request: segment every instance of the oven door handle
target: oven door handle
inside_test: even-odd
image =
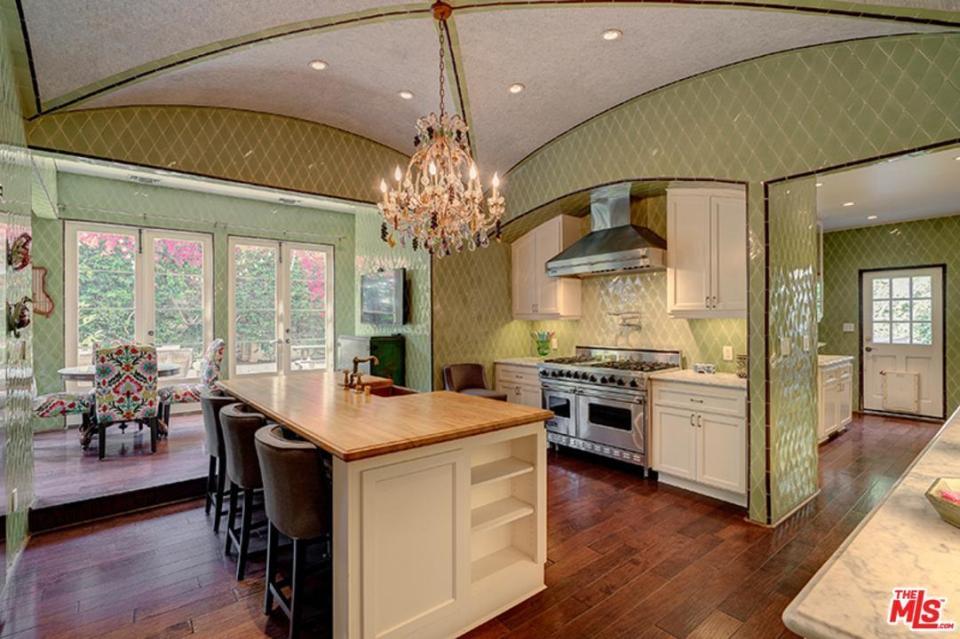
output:
[[[631,397],[617,396],[610,394],[604,394],[590,391],[578,390],[577,395],[588,398],[612,401],[623,404],[644,404],[645,402],[644,397]]]

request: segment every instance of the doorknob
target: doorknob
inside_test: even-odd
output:
[[[868,346],[863,349],[867,352],[872,352],[873,348]]]

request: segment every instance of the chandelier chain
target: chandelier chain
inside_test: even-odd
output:
[[[439,107],[441,119],[445,114],[445,24],[445,20],[439,20],[439,89],[440,103]]]

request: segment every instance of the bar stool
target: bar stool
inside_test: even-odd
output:
[[[238,549],[237,580],[243,580],[245,573],[251,529],[254,503],[254,493],[263,487],[255,443],[255,433],[267,423],[263,415],[240,403],[231,403],[221,409],[220,418],[223,435],[227,474],[230,488],[225,547],[225,554],[229,556],[232,544],[236,544]],[[235,526],[238,491],[242,491],[242,505],[241,526],[238,532]]]
[[[220,412],[222,408],[230,404],[235,403],[235,399],[215,389],[209,389],[201,393],[200,398],[205,434],[205,445],[209,455],[209,463],[205,504],[205,512],[209,516],[211,507],[215,507],[213,530],[215,534],[219,532],[222,515],[226,476],[224,444],[222,429],[220,422]]]
[[[320,540],[327,541],[331,528],[331,485],[325,464],[324,455],[313,445],[302,440],[286,438],[280,426],[269,426],[256,432],[256,446],[263,479],[265,507],[268,519],[268,531],[265,600],[265,613],[270,615],[275,597],[279,607],[289,618],[289,637],[293,639],[299,633],[302,616],[302,597],[307,544]],[[289,584],[291,588],[289,599],[280,590],[286,584],[276,579],[277,568],[278,532],[292,539],[293,553]]]

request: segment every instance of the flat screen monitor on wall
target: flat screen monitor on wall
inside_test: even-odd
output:
[[[405,323],[405,269],[401,268],[369,274],[361,275],[361,322],[370,324],[383,325],[397,325]]]

